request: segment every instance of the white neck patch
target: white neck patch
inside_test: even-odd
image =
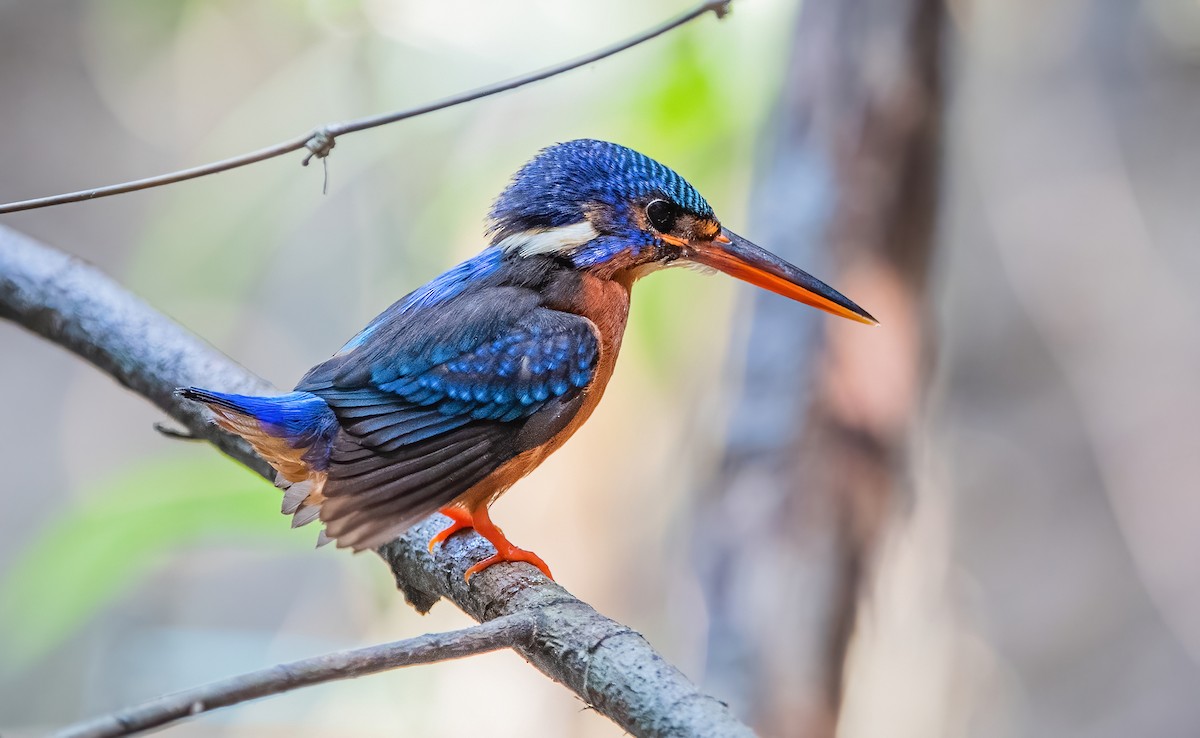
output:
[[[582,245],[596,238],[599,234],[588,220],[576,223],[549,229],[534,229],[508,236],[496,245],[505,252],[514,252],[524,256],[561,253]]]

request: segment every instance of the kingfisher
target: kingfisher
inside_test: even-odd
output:
[[[308,371],[290,394],[250,397],[194,387],[179,390],[183,397],[206,404],[219,426],[246,439],[278,472],[277,482],[284,490],[282,513],[292,515],[294,527],[321,520],[319,540],[360,551],[386,544],[437,510],[452,522],[429,542],[430,550],[459,530],[471,528],[490,542],[496,553],[468,568],[466,578],[505,560],[529,562],[551,578],[550,570],[538,555],[513,545],[489,517],[489,505],[561,446],[593,413],[612,375],[629,314],[632,284],[641,277],[668,266],[692,264],[714,269],[805,304],[865,324],[877,323],[869,313],[823,282],[723,227],[707,201],[675,171],[627,147],[598,140],[576,140],[545,147],[515,174],[490,211],[487,246],[481,252],[392,304],[327,360]]]

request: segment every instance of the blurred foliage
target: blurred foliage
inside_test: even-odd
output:
[[[738,60],[708,52],[712,37],[693,28],[671,37],[665,44],[661,65],[638,87],[622,117],[628,128],[620,138],[673,166],[701,190],[727,224],[737,225],[746,206],[742,199],[752,159],[754,132],[764,125],[773,96],[772,78],[749,70],[761,60],[753,53]],[[694,271],[673,270],[653,277],[647,286],[639,288],[630,318],[629,341],[662,386],[672,387],[675,374],[697,358],[684,349],[709,345],[715,334],[723,333],[728,321],[728,299],[714,299],[737,287],[723,280],[704,280]],[[782,47],[772,48],[768,37],[760,51],[782,55]]]
[[[204,447],[186,455],[146,460],[81,491],[81,501],[67,508],[27,549],[0,584],[0,643],[6,656],[0,669],[14,673],[54,648],[103,607],[167,561],[172,552],[205,542],[234,540],[289,550],[313,545],[311,537],[293,534],[279,515],[277,494],[256,474]]]
[[[694,183],[719,181],[722,174],[736,167],[734,140],[744,132],[748,117],[744,111],[730,105],[723,92],[731,86],[733,69],[703,54],[702,39],[693,34],[682,33],[669,40],[664,64],[637,93],[632,108],[638,112],[637,127],[641,137],[651,138],[656,157],[683,171]],[[639,289],[631,315],[630,337],[656,378],[666,386],[679,365],[680,331],[711,333],[713,327],[703,306],[696,304],[696,292],[712,292],[713,285],[703,284],[696,275],[676,272],[655,276],[652,287]],[[717,198],[727,199],[727,187],[712,188],[697,184],[710,200]],[[680,321],[680,307],[685,304],[692,320]]]

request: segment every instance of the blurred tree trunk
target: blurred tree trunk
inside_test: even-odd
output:
[[[928,372],[929,337],[925,291],[937,201],[939,136],[942,113],[940,74],[944,6],[937,0],[805,0],[795,32],[794,48],[751,207],[754,240],[827,279],[882,320],[880,329],[829,319],[773,295],[755,294],[740,394],[729,422],[726,452],[714,483],[698,504],[693,543],[710,616],[708,685],[765,735],[828,736],[835,732],[842,693],[843,669],[871,559],[907,477],[907,438]]]

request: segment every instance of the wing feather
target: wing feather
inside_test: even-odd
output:
[[[329,536],[356,550],[377,545],[473,488],[519,452],[545,442],[565,423],[532,422],[542,415],[570,418],[579,404],[575,401],[593,377],[600,352],[594,324],[579,316],[542,308],[522,294],[502,289],[485,301],[476,296],[454,322],[442,316],[426,321],[407,320],[405,325],[378,324],[355,347],[311,371],[297,388],[320,396],[336,414],[341,429],[332,447],[321,512]],[[494,305],[490,310],[477,309],[480,303]],[[548,431],[521,433],[527,427]]]

